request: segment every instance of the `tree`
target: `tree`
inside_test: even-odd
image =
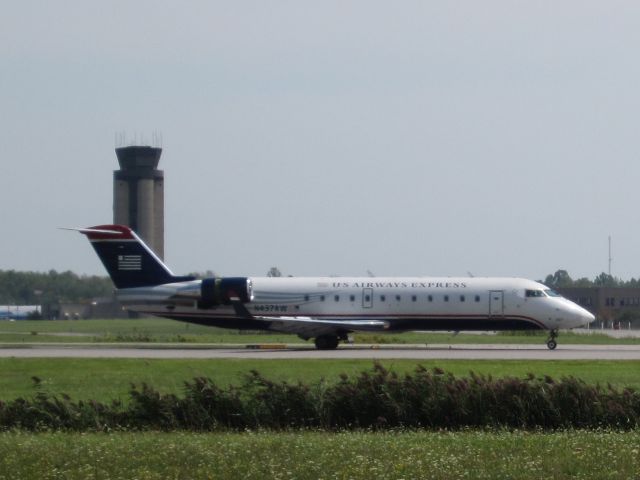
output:
[[[578,279],[574,280],[573,285],[575,287],[579,287],[586,288],[593,287],[593,281],[585,277],[583,277]]]
[[[636,311],[624,311],[614,319],[621,324],[621,327],[626,328],[630,323],[633,328],[637,328],[637,326],[640,326],[640,314]]]
[[[616,287],[621,286],[619,281],[611,275],[603,272],[597,276],[594,280],[594,285],[598,286],[607,287]]]
[[[191,276],[197,278],[195,279],[214,278],[216,277],[216,273],[209,269],[205,270],[207,271],[201,272],[192,272],[188,273],[188,276]]]
[[[7,271],[0,270],[0,304],[8,304],[39,305],[61,302],[75,302],[86,301],[96,297],[109,296],[113,290],[113,285],[109,277],[87,276],[79,276],[69,271],[60,273],[52,270],[47,273]]]
[[[544,283],[552,289],[569,287],[573,286],[573,281],[570,276],[566,270],[558,270],[552,275],[548,275],[545,279]]]
[[[267,277],[282,277],[282,273],[280,271],[277,267],[271,267],[267,274]]]

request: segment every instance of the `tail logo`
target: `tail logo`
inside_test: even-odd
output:
[[[137,271],[141,270],[141,255],[118,255],[118,270],[123,271]]]

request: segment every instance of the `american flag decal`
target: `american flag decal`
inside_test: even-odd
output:
[[[118,255],[118,270],[132,271],[135,270],[141,270],[141,255]]]

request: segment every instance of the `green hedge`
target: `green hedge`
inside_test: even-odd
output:
[[[131,387],[129,402],[102,403],[97,401],[74,401],[66,395],[54,396],[40,390],[31,398],[0,402],[0,429],[88,431],[129,430],[164,430],[210,431],[256,429],[314,429],[333,430],[356,429],[420,429],[507,428],[553,430],[570,428],[589,429],[604,428],[629,429],[640,426],[640,394],[631,389],[616,389],[610,386],[589,385],[571,376],[558,380],[530,375],[523,379],[511,377],[498,378],[471,373],[469,377],[456,377],[439,369],[416,368],[413,373],[400,376],[375,363],[372,369],[352,376],[342,374],[338,382],[296,383],[274,382],[253,371],[241,385],[221,388],[208,378],[196,378],[184,384],[184,395],[163,394],[146,384]]]

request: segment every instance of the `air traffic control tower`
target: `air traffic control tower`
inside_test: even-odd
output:
[[[162,260],[164,255],[164,172],[157,169],[162,149],[148,146],[130,146],[115,149],[121,170],[114,171],[114,223],[126,225],[133,229]]]

